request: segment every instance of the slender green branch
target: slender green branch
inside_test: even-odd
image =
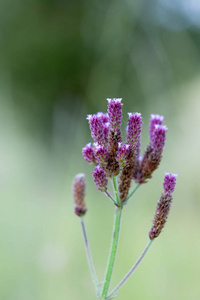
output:
[[[138,183],[127,197],[125,201],[124,200],[124,204],[128,202],[128,201],[140,186],[142,184]]]
[[[117,204],[120,205],[120,200],[118,192],[117,181],[116,180],[116,176],[113,176],[113,184],[116,200]]]
[[[133,273],[137,267],[143,259],[148,251],[150,247],[152,244],[153,240],[149,240],[149,241],[144,250],[139,258],[133,266],[125,276],[120,282],[112,291],[107,298],[108,299],[109,299],[113,298],[115,293],[120,289]]]
[[[97,293],[98,299],[100,296],[100,291],[97,277],[93,262],[89,245],[87,237],[86,230],[83,218],[82,216],[80,219],[83,235],[84,239],[85,247],[88,263],[90,270],[94,285],[95,285],[96,295]]]
[[[115,217],[114,224],[112,241],[108,263],[106,272],[104,285],[102,291],[101,298],[102,300],[106,299],[107,294],[110,282],[114,264],[115,259],[116,255],[117,248],[119,235],[120,224],[122,211],[122,207],[116,207],[115,213]]]
[[[116,202],[113,197],[112,197],[108,191],[106,191],[105,194],[115,205],[116,203]]]

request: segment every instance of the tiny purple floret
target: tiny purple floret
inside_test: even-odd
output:
[[[175,188],[176,182],[176,178],[178,175],[179,174],[175,174],[165,173],[165,176],[163,185],[164,189],[164,193],[167,194],[172,195],[173,192]]]
[[[106,166],[109,158],[109,154],[107,149],[103,146],[99,145],[96,143],[94,143],[94,148],[95,146],[94,153],[95,151],[95,156],[97,163],[101,165],[102,166]]]
[[[91,146],[91,143],[88,143],[84,148],[83,146],[82,153],[84,158],[88,163],[92,164],[96,163],[94,150]]]
[[[128,154],[129,156],[129,151],[130,145],[126,144],[118,143],[118,149],[116,153],[116,159],[119,164],[120,167],[124,167],[126,165]]]
[[[106,175],[103,169],[98,165],[94,168],[93,175],[94,181],[96,185],[100,191],[105,192],[107,189],[108,179],[107,181]]]
[[[101,117],[101,119],[103,123],[107,123],[108,121],[108,113],[98,112],[97,115],[100,119]]]
[[[150,122],[149,127],[149,133],[150,141],[152,141],[154,129],[155,129],[155,125],[162,125],[164,118],[164,116],[159,115],[155,114],[151,114]]]
[[[109,120],[111,130],[115,131],[116,132],[120,129],[121,125],[122,115],[122,107],[121,98],[118,98],[110,99],[109,98],[107,99],[108,103],[108,122]]]

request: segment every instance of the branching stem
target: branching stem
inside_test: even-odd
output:
[[[143,259],[148,251],[150,247],[152,244],[153,240],[149,240],[149,241],[144,250],[139,258],[133,266],[120,282],[112,291],[108,296],[107,299],[110,299],[114,297],[114,293],[115,295],[118,291],[124,284],[129,278],[133,273],[137,267]]]
[[[142,184],[138,183],[127,197],[125,201],[124,202],[125,205],[128,201],[140,186]]]

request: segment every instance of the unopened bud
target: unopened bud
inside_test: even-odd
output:
[[[75,214],[80,217],[84,215],[85,214],[87,210],[86,205],[84,200],[85,196],[85,175],[81,173],[80,173],[76,175],[73,182],[73,193],[75,208]]]

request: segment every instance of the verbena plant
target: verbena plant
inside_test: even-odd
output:
[[[121,218],[123,209],[137,189],[152,177],[152,173],[156,170],[160,163],[166,138],[167,127],[163,125],[163,121],[164,117],[159,115],[151,115],[149,129],[149,144],[143,156],[140,156],[141,133],[142,127],[142,118],[140,113],[128,113],[129,118],[126,130],[126,142],[122,141],[121,127],[122,113],[122,99],[115,98],[113,99],[108,99],[108,109],[107,113],[98,112],[96,115],[88,115],[88,119],[91,131],[91,135],[94,140],[94,144],[88,143],[82,150],[83,156],[88,163],[94,166],[93,177],[97,188],[107,196],[111,200],[115,207],[114,224],[110,252],[104,280],[101,288],[95,272],[83,218],[87,210],[84,198],[85,194],[85,178],[84,174],[79,174],[74,178],[73,188],[75,208],[76,215],[80,217],[80,221],[84,238],[85,246],[88,262],[98,298],[102,300],[115,298],[119,290],[142,261],[155,238],[158,237],[166,222],[172,201],[172,194],[175,187],[177,174],[165,173],[164,182],[164,191],[158,201],[151,229],[149,233],[149,240],[144,250],[136,262],[129,271],[114,289],[109,292],[109,287],[116,255],[119,236]],[[108,179],[112,182],[114,194],[107,189]],[[130,190],[132,179],[135,183],[135,186],[131,192]]]

